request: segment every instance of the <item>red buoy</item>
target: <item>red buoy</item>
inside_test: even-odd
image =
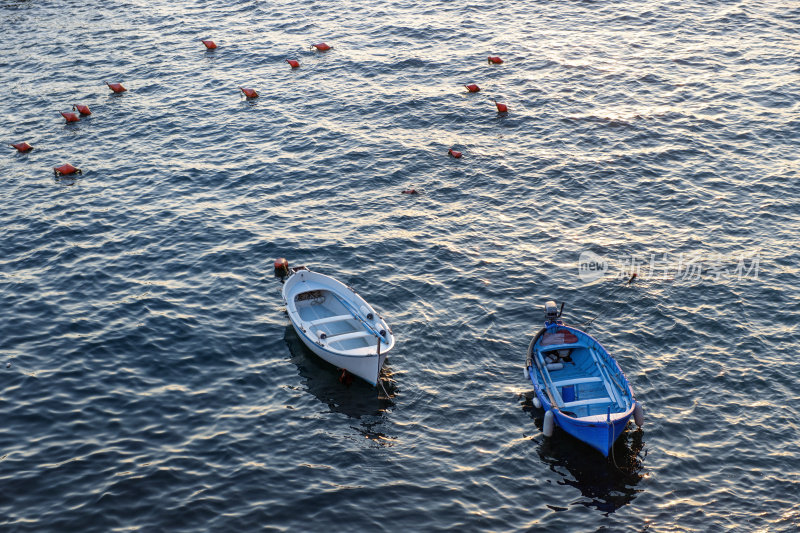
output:
[[[70,175],[75,174],[82,174],[82,171],[68,163],[67,163],[59,167],[54,167],[54,172],[56,176]]]
[[[88,116],[92,114],[88,106],[84,105],[76,104],[77,105],[73,105],[73,110],[77,110],[82,116]]]
[[[286,61],[289,65],[290,63],[291,68],[297,68],[301,65],[300,64],[297,60],[291,60],[287,59]]]
[[[289,265],[288,261],[284,258],[277,258],[274,263],[274,267],[275,277],[279,278],[282,280],[289,275]]]
[[[470,85],[465,85],[465,86],[470,93],[475,93],[480,91],[480,88],[475,84],[468,84]]]
[[[345,369],[342,369],[339,378],[338,377],[339,382],[348,387],[353,383],[354,379],[353,375]]]
[[[402,194],[407,194],[414,195],[418,194],[418,190],[417,192],[416,189],[410,189],[402,191]]]
[[[204,44],[207,49],[212,50],[217,48],[217,46],[215,42],[211,40],[202,40],[201,42]]]
[[[462,156],[462,152],[458,151],[456,151],[451,148],[450,150],[449,148],[448,154],[454,158],[461,158]]]
[[[107,86],[115,93],[121,93],[127,91],[127,89],[123,87],[121,83],[110,83],[106,82]]]
[[[503,61],[500,57],[496,56],[489,56],[488,58],[488,62],[494,64],[501,64],[504,62]]]
[[[259,95],[256,90],[249,88],[245,88],[239,87],[242,92],[244,93],[247,98],[257,98],[260,96]]]
[[[318,51],[327,51],[331,49],[332,47],[323,42],[315,44],[311,47],[314,48]]]
[[[22,143],[13,144],[9,145],[16,149],[21,153],[25,153],[30,151],[34,148],[31,145],[26,142],[20,142]]]
[[[507,105],[502,103],[496,102],[495,102],[497,109],[499,113],[507,113],[508,111]]]
[[[60,113],[65,119],[67,123],[76,122],[80,120],[77,114],[70,112],[60,112]]]

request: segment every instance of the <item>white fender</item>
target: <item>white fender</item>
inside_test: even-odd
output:
[[[529,371],[529,367],[525,367],[524,371],[524,375],[526,380],[530,378]]]
[[[532,402],[534,406],[536,409],[540,409],[542,405],[538,397],[534,395]]]
[[[634,419],[635,423],[638,427],[642,427],[644,423],[644,419],[643,408],[642,404],[638,402],[635,402],[633,414]]]
[[[552,371],[564,369],[562,368],[564,367],[563,363],[549,363],[545,366],[547,366],[548,371]]]
[[[316,333],[318,340],[320,343],[324,343],[326,339],[322,337],[325,335],[325,332],[321,330],[317,330]]]
[[[552,436],[554,429],[554,415],[552,410],[548,410],[545,414],[543,424],[543,434],[546,438]]]

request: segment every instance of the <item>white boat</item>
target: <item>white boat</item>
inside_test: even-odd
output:
[[[291,269],[283,287],[282,294],[290,320],[297,334],[307,347],[322,359],[363,379],[374,386],[378,384],[379,374],[388,353],[395,343],[395,339],[389,326],[371,306],[350,287],[331,277],[301,267]]]

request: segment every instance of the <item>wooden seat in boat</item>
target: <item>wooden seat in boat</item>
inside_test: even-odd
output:
[[[353,319],[353,316],[349,314],[345,315],[339,315],[331,316],[315,320],[308,323],[310,327],[324,324]]]

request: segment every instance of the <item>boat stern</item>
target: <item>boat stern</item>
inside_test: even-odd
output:
[[[632,412],[618,414],[606,421],[595,420],[589,421],[572,418],[559,411],[554,410],[556,424],[567,433],[591,446],[607,457],[616,441],[626,428]]]

